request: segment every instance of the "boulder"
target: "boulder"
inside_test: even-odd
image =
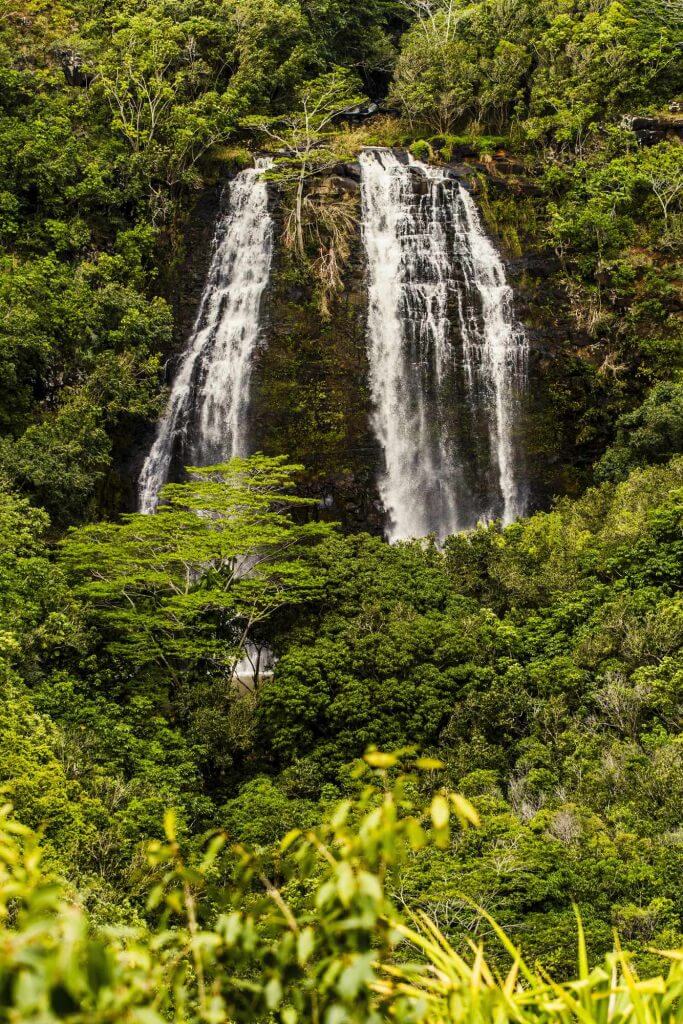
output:
[[[82,61],[82,57],[76,51],[69,49],[62,49],[55,52],[63,71],[66,81],[69,86],[82,88],[87,86],[91,82],[91,76],[87,72],[83,70]]]
[[[334,185],[339,191],[357,195],[360,191],[360,182],[350,177],[336,175],[332,175],[329,179],[330,183]]]
[[[653,116],[626,115],[622,121],[622,126],[634,132],[639,143],[644,146],[651,146],[667,139],[676,139],[683,140],[683,113],[677,110],[671,110],[671,112]]]

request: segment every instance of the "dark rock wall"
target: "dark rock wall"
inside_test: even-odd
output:
[[[366,307],[365,264],[359,226],[343,276],[343,290],[329,303],[329,315],[322,315],[314,276],[282,245],[282,201],[275,191],[272,200],[277,236],[271,284],[265,300],[262,342],[255,360],[252,378],[250,424],[253,451],[285,455],[305,466],[301,491],[319,500],[317,515],[342,522],[344,529],[382,532],[384,519],[376,485],[382,457],[372,432],[366,344]],[[527,330],[530,346],[530,388],[518,437],[527,457],[531,509],[546,507],[556,494],[576,492],[586,483],[586,474],[572,442],[571,411],[585,401],[583,371],[587,339],[578,332],[570,315],[555,256],[536,244],[522,222],[533,205],[534,184],[520,173],[521,166],[505,157],[481,164],[463,154],[462,162],[451,166],[452,176],[471,190],[481,207],[487,227],[503,255],[510,281],[515,290],[517,315]],[[216,219],[220,213],[224,189],[218,184],[202,193],[188,219],[182,255],[160,287],[172,305],[176,324],[174,352],[167,355],[166,380],[171,380],[195,317],[211,255]],[[154,424],[141,425],[129,445],[120,477],[130,482],[122,503],[127,509],[135,506],[135,479],[154,434]],[[349,193],[358,193],[358,167],[351,164],[334,168],[332,174]]]
[[[383,514],[375,485],[382,458],[370,426],[372,412],[367,375],[365,264],[359,228],[344,278],[344,290],[331,304],[329,319],[321,317],[313,277],[294,261],[280,242],[276,247],[271,288],[267,297],[263,341],[253,370],[251,407],[253,448],[269,454],[284,453],[306,466],[303,490],[320,501],[320,514],[340,521],[346,529],[382,532]],[[554,255],[529,243],[529,251],[512,251],[505,233],[486,223],[503,256],[509,279],[515,291],[517,315],[526,328],[530,345],[530,385],[518,433],[528,476],[530,509],[546,507],[555,495],[579,490],[586,482],[572,446],[572,420],[562,423],[562,404],[571,409],[584,399],[580,352],[587,343],[570,316]],[[515,212],[534,192],[534,184],[520,177],[518,164],[505,158],[492,164],[458,163],[451,167],[452,176],[471,190],[484,208],[493,197],[502,197]],[[343,165],[331,172],[352,186],[357,177],[355,165]],[[280,236],[282,213],[274,195],[274,213]]]
[[[269,454],[285,454],[306,467],[302,492],[319,500],[319,515],[342,522],[345,529],[382,532],[383,516],[375,485],[380,455],[370,427],[371,410],[365,337],[366,313],[365,267],[359,231],[343,276],[343,289],[330,303],[329,316],[322,315],[312,274],[296,261],[281,243],[276,245],[271,286],[266,301],[263,341],[254,365],[251,394],[251,432],[253,449]],[[281,228],[282,212],[275,197],[274,212],[277,228]]]
[[[521,163],[503,154],[483,163],[472,161],[465,165],[466,180],[480,208],[488,231],[501,253],[509,282],[514,289],[516,314],[525,328],[529,344],[529,384],[518,435],[519,444],[524,450],[529,486],[529,511],[547,508],[557,495],[580,493],[591,480],[591,466],[598,453],[588,444],[577,443],[577,419],[592,399],[594,365],[601,357],[593,349],[593,340],[578,327],[571,310],[562,269],[556,255],[545,243],[538,219],[538,190]]]

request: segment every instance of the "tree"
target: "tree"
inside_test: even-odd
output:
[[[678,204],[683,196],[683,146],[678,142],[662,142],[646,151],[640,163],[640,172],[652,190],[662,210],[666,229],[671,208]]]
[[[296,109],[285,115],[277,117],[251,117],[245,124],[261,133],[282,148],[276,159],[275,179],[280,182],[294,185],[295,196],[286,231],[293,239],[295,251],[303,257],[305,253],[304,226],[304,199],[306,186],[310,179],[335,163],[337,158],[332,146],[330,129],[339,116],[360,104],[364,98],[356,75],[348,69],[334,66],[330,71],[305,83],[298,92]]]
[[[485,82],[477,99],[481,119],[491,116],[496,126],[501,128],[505,125],[513,105],[516,101],[521,99],[523,82],[532,60],[526,48],[502,39],[498,44],[492,57],[485,65]]]
[[[629,7],[637,17],[645,18],[653,18],[666,26],[679,29],[683,28],[683,0],[629,0]]]
[[[192,477],[188,483],[167,485],[162,492],[162,503],[155,515],[129,514],[119,523],[102,523],[71,531],[62,548],[61,561],[107,640],[109,649],[139,666],[158,664],[177,678],[180,668],[201,664],[231,675],[255,627],[285,605],[307,601],[319,590],[320,578],[305,561],[306,547],[329,535],[330,525],[295,522],[290,512],[308,507],[316,501],[292,496],[293,476],[301,467],[288,464],[284,457],[255,456],[216,466],[188,470]]]
[[[451,18],[451,9],[438,5],[425,21],[421,19],[405,34],[391,89],[390,99],[399,104],[413,126],[425,126],[439,132],[451,132],[465,116],[474,112],[482,74],[482,55],[469,38],[459,34]]]
[[[455,32],[459,18],[465,12],[458,0],[401,0],[400,6],[411,20],[415,20],[419,25],[426,39],[432,41],[438,41],[443,44],[448,43]]]
[[[608,449],[596,466],[596,477],[601,480],[616,480],[625,479],[629,472],[635,467],[664,462],[683,451],[683,384],[680,380],[658,383],[651,391],[641,407],[619,418],[615,443]]]
[[[57,653],[64,654],[69,648],[78,649],[83,639],[77,603],[70,592],[62,573],[49,558],[45,538],[49,528],[49,518],[43,510],[31,507],[28,501],[0,487],[0,681],[9,667],[17,668],[28,678],[34,678],[40,662],[49,662]]]
[[[30,426],[17,441],[0,437],[0,469],[10,476],[15,486],[34,494],[51,515],[54,521],[63,523],[81,519],[87,514],[93,492],[110,466],[110,443],[103,428],[103,413],[85,391],[75,391],[56,413],[45,418],[41,423]]]
[[[170,189],[196,183],[195,166],[212,147],[227,140],[235,126],[235,97],[228,92],[220,94],[215,88],[215,73],[202,51],[201,38],[215,31],[206,19],[173,17],[162,6],[144,13],[138,13],[121,22],[110,43],[97,58],[96,88],[104,97],[112,113],[112,128],[127,140],[135,160],[144,164],[150,179],[150,188],[158,206],[157,214],[163,210],[163,196],[153,179]]]

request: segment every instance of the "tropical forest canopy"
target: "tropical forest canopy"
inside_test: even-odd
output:
[[[683,238],[683,146],[680,141],[683,15],[677,0],[109,0],[6,0],[0,18],[0,784],[13,809],[0,830],[0,1019],[186,1020],[366,1021],[425,1015],[388,969],[379,985],[376,963],[403,962],[418,913],[423,954],[430,921],[458,954],[483,938],[492,968],[510,969],[493,918],[532,964],[537,960],[559,980],[576,974],[576,904],[591,965],[611,953],[615,929],[646,975],[668,970],[657,950],[683,947],[682,736],[683,406],[680,255]],[[353,160],[364,145],[395,145],[436,164],[469,158],[481,179],[480,204],[488,229],[511,260],[531,250],[563,305],[558,351],[548,378],[552,417],[539,418],[536,459],[559,437],[567,484],[537,512],[505,529],[494,522],[436,545],[431,539],[395,544],[327,522],[286,436],[276,452],[194,470],[166,488],[156,515],[132,511],[133,454],[149,442],[166,399],[166,362],[183,345],[176,296],[192,253],[188,240],[198,200],[266,149],[280,154],[271,178],[283,204],[282,258],[293,281],[310,284],[317,315],[333,340],[343,266],[353,262],[354,209],[327,197],[315,183],[332,163]],[[247,642],[271,650],[278,661],[255,685],[234,682]],[[495,189],[495,155],[514,161],[519,190]],[[463,1019],[444,1003],[428,1020]],[[31,831],[41,831],[39,867]],[[375,116],[349,118],[374,103]]]

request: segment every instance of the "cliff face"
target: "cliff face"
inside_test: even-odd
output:
[[[382,459],[370,425],[371,412],[366,349],[366,270],[359,226],[343,276],[343,291],[332,300],[327,319],[320,314],[313,277],[299,266],[280,242],[277,246],[262,342],[254,370],[251,404],[253,446],[269,454],[283,452],[306,466],[304,491],[320,500],[320,514],[341,521],[345,528],[381,532],[385,516],[375,486]],[[480,163],[466,159],[449,167],[452,174],[472,192],[485,216],[487,227],[503,257],[508,278],[514,289],[517,315],[526,328],[530,349],[528,394],[516,440],[526,454],[530,509],[546,507],[555,495],[579,490],[585,484],[590,452],[582,460],[575,447],[573,410],[587,400],[586,369],[592,359],[587,336],[578,329],[571,313],[555,255],[534,242],[522,223],[534,206],[535,184],[521,173],[521,166],[505,157]],[[353,191],[358,167],[346,165],[333,169],[332,176],[344,188]],[[278,228],[283,224],[279,197],[274,193],[273,206]]]
[[[595,370],[603,357],[586,330],[582,329],[573,310],[560,261],[545,242],[539,222],[539,189],[522,164],[502,153],[483,162],[470,160],[459,167],[481,210],[489,233],[502,256],[508,280],[514,290],[516,314],[524,326],[529,346],[529,385],[518,438],[525,451],[528,471],[530,511],[547,507],[556,495],[580,493],[589,481],[590,468],[598,451],[577,437],[577,417],[590,404]]]
[[[277,231],[271,282],[266,298],[261,343],[254,363],[250,399],[250,431],[253,451],[285,455],[306,467],[301,491],[318,499],[318,515],[342,522],[344,529],[382,532],[385,517],[376,486],[382,457],[372,431],[366,343],[367,299],[364,252],[358,223],[342,273],[342,287],[329,301],[327,313],[322,313],[317,282],[309,268],[304,267],[281,242],[284,214],[281,196],[273,189],[270,200]],[[503,155],[481,164],[465,154],[461,162],[450,165],[450,173],[469,189],[480,206],[489,231],[503,257],[509,281],[514,289],[517,316],[526,328],[530,349],[529,392],[516,439],[527,455],[530,509],[545,507],[555,494],[576,491],[587,481],[574,445],[572,412],[586,397],[583,368],[592,360],[587,341],[571,317],[555,256],[538,245],[528,221],[533,219],[535,185],[516,162]],[[220,214],[222,190],[218,185],[202,193],[188,221],[184,257],[163,287],[175,313],[177,351],[168,356],[167,379],[171,380],[194,321],[210,257],[216,217]],[[330,172],[334,187],[354,197],[360,214],[357,165],[341,165]],[[138,434],[134,450],[128,449],[126,477],[134,479],[154,432],[152,424]],[[124,504],[133,508],[135,497],[132,489]]]
[[[358,231],[342,274],[342,289],[329,300],[329,313],[323,314],[313,275],[294,260],[282,243],[276,245],[271,284],[266,303],[263,337],[252,375],[250,412],[253,449],[269,454],[283,453],[307,467],[302,491],[319,499],[319,515],[340,521],[346,529],[382,532],[383,514],[376,487],[380,456],[370,425],[371,412],[365,335],[367,300],[362,242]],[[278,195],[272,197],[278,238],[282,237],[283,212]],[[352,178],[338,186],[352,189]]]

